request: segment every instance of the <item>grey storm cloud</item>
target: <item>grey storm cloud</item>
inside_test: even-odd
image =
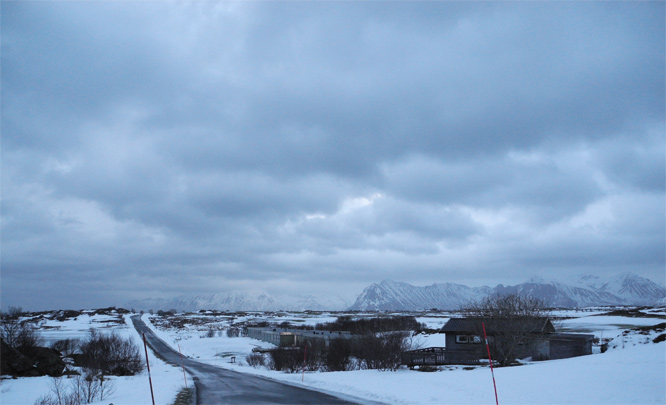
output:
[[[437,2],[2,2],[2,304],[38,308],[114,305],[136,298],[210,293],[252,286],[276,294],[346,294],[349,300],[369,283],[391,278],[420,285],[435,282],[518,283],[533,275],[634,272],[663,283],[665,258],[665,11],[663,2],[535,2],[531,3]]]

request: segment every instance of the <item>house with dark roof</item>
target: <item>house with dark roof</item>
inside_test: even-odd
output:
[[[514,318],[498,318],[494,319],[468,318],[452,318],[439,331],[446,334],[445,340],[447,348],[453,350],[469,350],[476,346],[483,346],[483,327],[482,322],[485,323],[486,331],[490,344],[497,335],[535,336],[540,338],[556,331],[549,318],[543,317],[537,317],[528,319]],[[531,353],[523,357],[543,357],[544,353],[539,352],[537,347],[537,352]]]
[[[531,358],[535,360],[551,360],[591,354],[594,335],[566,333],[557,333],[550,319],[545,317],[535,318],[496,318],[492,319],[470,318],[451,318],[442,328],[440,332],[445,334],[445,341],[446,347],[428,348],[407,352],[403,356],[403,363],[409,365],[476,364],[488,358],[483,333],[484,325],[488,341],[492,347],[493,340],[499,336],[505,338],[514,336],[518,341],[516,346],[517,358]]]

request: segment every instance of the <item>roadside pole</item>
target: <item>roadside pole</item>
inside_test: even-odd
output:
[[[187,382],[186,375],[183,363],[182,352],[179,343],[178,344],[179,351],[181,362],[181,366],[183,371],[185,383],[185,387],[187,388]]]
[[[485,326],[485,325],[482,321],[482,325],[484,336],[484,337],[489,359],[491,372],[492,376],[494,389],[495,393],[496,405],[498,405],[498,397],[495,379],[494,377],[493,364],[491,357]]]
[[[305,349],[303,365],[302,374],[302,383],[304,380],[304,375],[306,363],[307,349],[307,342],[305,345]]]
[[[142,333],[143,337],[146,360],[146,363],[148,372],[150,388],[152,401],[152,404],[155,405],[155,402],[153,390],[152,381],[149,363],[146,340],[145,333]]]

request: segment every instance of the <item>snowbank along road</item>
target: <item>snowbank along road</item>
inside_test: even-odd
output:
[[[183,358],[183,364],[186,369],[193,377],[196,388],[197,404],[220,404],[224,403],[261,404],[350,404],[354,403],[331,395],[285,384],[264,378],[236,372],[198,362],[188,358]],[[152,332],[141,319],[139,315],[131,317],[135,327],[140,334],[145,333],[147,343],[157,354],[169,363],[180,366],[180,355]]]

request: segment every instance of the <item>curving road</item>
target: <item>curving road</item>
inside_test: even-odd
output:
[[[202,363],[183,357],[184,368],[193,376],[196,388],[197,404],[231,404],[235,403],[250,404],[350,404],[354,403],[331,395],[285,384],[257,376],[244,374]],[[153,351],[169,363],[180,366],[180,355],[168,345],[154,334],[141,319],[140,314],[131,317],[135,327],[140,334],[145,333],[146,341]]]

